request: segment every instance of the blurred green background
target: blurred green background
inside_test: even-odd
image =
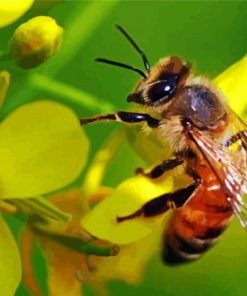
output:
[[[235,1],[121,1],[37,1],[32,9],[16,23],[0,30],[1,39],[0,48],[2,52],[6,51],[8,42],[17,25],[36,15],[49,15],[55,18],[65,29],[64,41],[60,52],[51,60],[37,69],[26,71],[19,69],[11,62],[2,63],[0,68],[9,70],[12,75],[11,87],[1,116],[2,118],[18,106],[27,102],[46,98],[62,102],[73,108],[79,117],[86,117],[109,110],[128,109],[126,98],[139,77],[130,71],[101,64],[96,64],[93,59],[100,56],[120,61],[143,68],[141,59],[130,45],[113,26],[117,22],[126,28],[145,52],[151,64],[154,65],[161,57],[177,54],[195,63],[196,72],[213,77],[243,56],[247,51],[247,2]],[[131,286],[121,282],[112,282],[108,284],[112,295],[171,295],[246,295],[247,235],[236,220],[221,238],[220,242],[199,261],[184,266],[173,268],[162,265],[159,258],[159,249],[146,268],[144,278],[141,283]],[[104,184],[115,185],[128,176],[132,176],[136,166],[143,166],[142,162],[125,144],[113,162],[104,180]],[[91,158],[105,141],[113,129],[117,128],[116,124],[101,124],[87,127],[86,131],[91,141]],[[47,293],[45,267],[41,253],[37,250],[34,256],[37,276],[45,293]],[[17,238],[21,223],[12,218],[7,219]],[[91,104],[88,108],[82,101],[85,91],[96,100],[96,105]],[[17,292],[17,296],[30,295],[22,282]],[[94,295],[90,287],[85,286],[85,295]],[[107,101],[109,105],[103,105]]]

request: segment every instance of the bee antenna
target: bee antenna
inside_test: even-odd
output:
[[[147,78],[146,74],[142,71],[132,66],[119,62],[111,60],[110,60],[103,58],[96,58],[95,61],[98,62],[99,62],[112,65],[124,68],[131,70],[137,73],[143,77],[145,79]]]
[[[147,58],[145,54],[139,47],[129,34],[127,33],[123,27],[118,24],[115,25],[117,29],[121,32],[132,45],[142,57],[144,64],[144,66],[148,73],[150,72],[150,65]]]

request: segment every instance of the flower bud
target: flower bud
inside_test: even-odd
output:
[[[62,38],[63,30],[56,22],[53,18],[46,16],[39,16],[31,19],[27,22],[21,25],[16,29],[10,42],[10,49],[12,53],[14,59],[17,65],[24,69],[29,69],[34,68],[38,66],[43,63],[54,55],[55,55],[59,48]]]

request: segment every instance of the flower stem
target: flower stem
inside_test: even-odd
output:
[[[79,105],[79,106],[94,112],[111,112],[115,109],[113,105],[107,102],[101,101],[103,100],[98,99],[92,95],[83,91],[82,90],[67,84],[55,80],[47,77],[41,74],[34,73],[30,76],[29,81],[33,88],[37,88],[40,90],[48,92],[53,95],[57,96],[65,102],[63,103],[73,103]]]
[[[62,235],[62,234],[50,232],[49,229],[45,230],[42,226],[40,228],[38,224],[33,224],[32,227],[35,232],[39,234],[49,238],[67,247],[80,253],[83,253],[89,255],[93,255],[105,257],[112,256],[116,256],[119,252],[119,248],[117,245],[103,246],[99,246],[92,242],[94,240],[85,240],[84,238],[77,236]]]
[[[58,237],[53,237],[53,239],[60,243],[65,245],[70,248],[81,253],[87,254],[89,255],[104,256],[102,257],[114,256],[118,254],[119,250],[118,246],[117,245],[107,246],[98,246],[95,244],[88,242],[82,241],[80,238],[74,237],[60,236],[62,237],[56,236]]]
[[[47,218],[53,219],[59,221],[67,222],[71,220],[71,215],[62,211],[42,196],[38,196],[34,198],[20,199],[16,199],[8,200],[8,202],[12,204],[18,208],[24,215],[30,216],[36,215],[43,219],[49,219]]]

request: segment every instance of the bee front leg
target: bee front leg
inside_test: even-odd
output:
[[[120,111],[119,112],[106,114],[97,116],[95,117],[83,119],[80,120],[81,125],[91,124],[92,123],[102,121],[116,121],[126,123],[133,123],[146,122],[148,126],[152,128],[156,128],[158,127],[160,122],[159,120],[152,117],[149,114],[137,113]]]
[[[155,198],[144,204],[143,207],[138,210],[132,214],[125,216],[121,217],[117,217],[117,222],[121,222],[135,218],[140,217],[146,217],[144,218],[153,217],[159,215],[166,212],[167,211],[172,208],[178,208],[182,206],[190,197],[193,193],[196,190],[197,186],[196,184],[192,184],[187,187],[178,190],[172,193],[167,193],[158,197]]]
[[[155,179],[160,177],[161,176],[166,172],[184,163],[184,158],[182,157],[183,156],[179,154],[173,159],[169,159],[164,161],[159,165],[153,168],[150,172],[146,173],[145,173],[144,169],[140,168],[137,168],[136,170],[136,174],[140,174],[147,177],[151,179]]]

